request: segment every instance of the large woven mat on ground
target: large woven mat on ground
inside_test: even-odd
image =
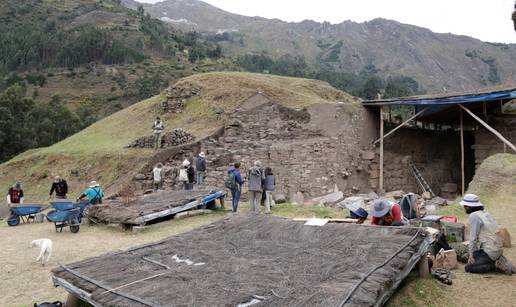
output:
[[[399,275],[416,257],[425,240],[419,230],[412,228],[378,227],[349,224],[328,224],[322,227],[306,226],[301,223],[278,217],[245,215],[231,217],[180,235],[174,236],[160,242],[86,260],[54,269],[54,283],[63,285],[62,281],[80,290],[87,295],[89,301],[102,306],[234,306],[251,301],[254,294],[265,298],[258,306],[340,306],[344,301],[346,306],[371,306],[385,301],[393,285],[398,285]]]
[[[121,224],[140,224],[139,217],[172,208],[182,206],[195,200],[199,200],[215,191],[209,187],[197,189],[197,186],[195,190],[182,190],[160,191],[146,195],[134,201],[128,203],[124,203],[120,201],[110,201],[100,205],[94,205],[89,207],[88,215],[92,217],[99,222]]]

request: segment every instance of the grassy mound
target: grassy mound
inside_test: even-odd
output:
[[[191,132],[198,138],[204,137],[222,125],[226,115],[230,115],[241,101],[261,91],[275,100],[290,107],[302,107],[314,104],[341,101],[354,101],[354,97],[333,88],[326,83],[320,81],[245,73],[209,73],[196,75],[181,80],[174,86],[179,87],[194,86],[201,89],[200,95],[189,99],[183,112],[178,114],[161,114],[160,104],[167,98],[159,96],[140,102],[105,118],[80,132],[50,147],[35,149],[26,152],[5,163],[0,165],[0,191],[6,191],[17,179],[23,182],[27,202],[43,202],[46,198],[53,176],[60,175],[68,179],[72,196],[80,194],[90,180],[98,180],[109,193],[116,192],[121,185],[132,177],[153,154],[153,150],[145,149],[127,149],[123,147],[140,136],[151,134],[152,120],[160,114],[169,130],[179,126]]]

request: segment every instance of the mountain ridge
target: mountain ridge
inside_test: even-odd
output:
[[[220,42],[225,52],[238,56],[249,53],[256,54],[266,53],[272,57],[279,57],[286,54],[303,55],[311,65],[359,74],[367,67],[373,67],[382,78],[403,75],[413,77],[429,92],[443,92],[461,90],[471,90],[489,86],[515,82],[513,77],[516,73],[516,44],[501,44],[485,42],[468,36],[448,33],[436,33],[423,27],[411,25],[383,18],[378,18],[360,23],[348,20],[337,24],[307,20],[299,22],[288,22],[260,17],[251,17],[230,13],[198,0],[168,0],[154,4],[143,4],[143,8],[153,17],[174,20],[185,20],[189,22],[172,22],[176,27],[208,33],[225,35]]]

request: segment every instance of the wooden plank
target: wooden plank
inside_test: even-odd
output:
[[[155,219],[168,216],[184,211],[189,210],[200,205],[201,205],[201,201],[197,200],[194,201],[182,206],[176,207],[158,212],[142,216],[141,219],[146,223]]]
[[[461,104],[458,105],[469,114],[481,124],[496,136],[510,148],[514,151],[516,152],[516,146],[506,139],[497,131],[473,113],[473,112],[466,108]]]
[[[465,166],[464,147],[464,137],[463,116],[463,111],[464,110],[460,109],[460,134],[461,154],[461,195],[465,195]]]
[[[355,219],[347,218],[336,218],[334,219],[328,219],[328,223],[355,223],[359,220]],[[312,218],[293,218],[293,221],[305,222],[311,219]]]
[[[91,299],[91,294],[81,289],[76,287],[65,280],[55,276],[52,276],[52,278],[54,286],[60,286],[70,293],[84,301],[95,307],[102,307],[102,305],[98,303]]]
[[[384,135],[383,139],[387,138],[389,136],[399,129],[401,128],[420,115],[426,111],[426,109],[424,109],[422,110],[405,121]],[[375,145],[382,140],[380,138],[373,142],[373,145]]]

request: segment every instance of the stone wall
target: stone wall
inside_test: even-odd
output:
[[[242,165],[241,171],[245,178],[248,169],[255,160],[260,160],[264,166],[270,166],[277,177],[277,192],[290,196],[297,194],[307,198],[323,195],[333,191],[336,187],[347,194],[359,192],[367,192],[371,190],[368,175],[365,170],[371,162],[362,158],[361,140],[363,109],[345,104],[330,104],[318,105],[299,110],[287,108],[274,102],[259,93],[245,102],[241,106],[227,122],[219,134],[194,143],[162,154],[158,162],[164,162],[167,172],[166,188],[175,188],[173,179],[182,160],[188,158],[193,161],[195,156],[201,151],[205,151],[208,170],[205,184],[222,188],[228,167],[233,161],[240,161]],[[150,184],[152,165],[148,165],[135,180],[141,189]]]
[[[411,171],[410,162],[413,162],[436,194],[444,193],[448,198],[457,191],[451,191],[451,185],[460,181],[460,147],[458,134],[454,131],[429,131],[420,129],[402,128],[393,135],[385,139],[384,146],[384,190],[389,191],[400,190],[417,193],[421,191]],[[374,189],[378,189],[379,167],[379,146],[372,152],[367,152],[363,157],[370,162],[367,169],[370,180],[370,184]]]
[[[477,167],[488,157],[494,154],[504,152],[504,143],[488,130],[482,126],[475,133],[475,145],[473,145],[475,156],[475,163]],[[503,116],[492,117],[489,121],[489,125],[495,129],[513,144],[516,144],[516,116],[512,115],[507,115]],[[505,152],[513,152],[511,149],[507,147]]]

